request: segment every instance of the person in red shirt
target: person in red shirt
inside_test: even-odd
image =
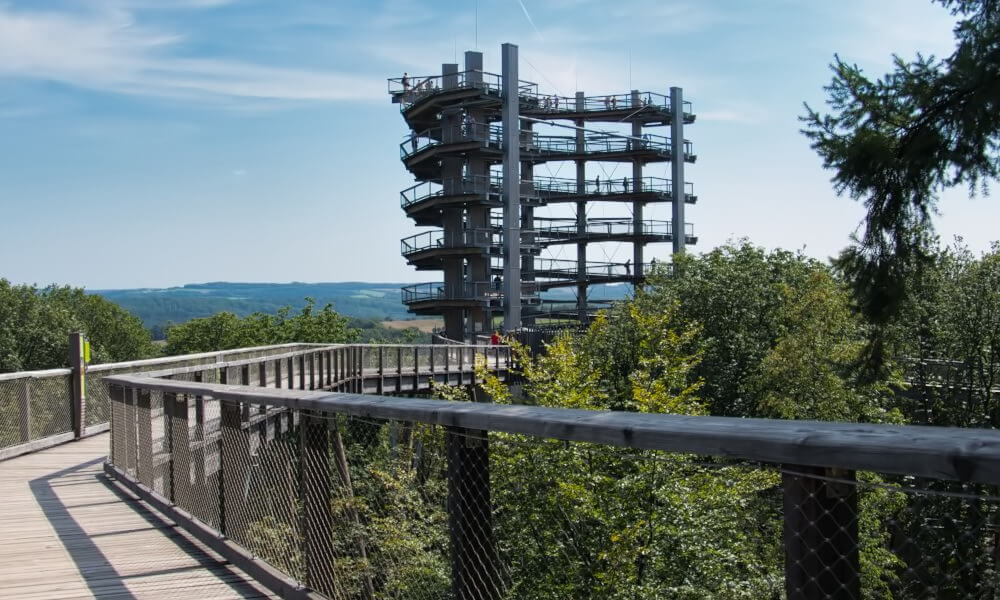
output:
[[[494,331],[491,336],[490,340],[490,344],[493,345],[499,345],[501,340],[501,338],[498,331]]]

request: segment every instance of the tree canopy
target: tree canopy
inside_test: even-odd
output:
[[[40,288],[30,285],[14,285],[5,279],[0,279],[0,372],[54,368],[66,366],[68,333],[81,330],[91,342],[93,363],[122,361],[150,357],[156,353],[149,334],[140,320],[116,304],[78,288],[51,286]]]
[[[306,304],[298,314],[292,314],[290,306],[283,307],[274,315],[257,312],[241,318],[230,312],[221,312],[209,317],[193,319],[181,324],[168,326],[166,333],[167,341],[165,352],[172,355],[294,342],[311,343],[344,343],[357,341],[360,336],[359,330],[349,327],[349,320],[335,312],[329,303],[319,310],[315,310],[315,300],[306,297]]]
[[[1000,174],[1000,0],[937,0],[958,19],[954,32],[957,48],[944,60],[918,54],[912,61],[895,56],[893,71],[873,81],[856,65],[845,63],[837,56],[831,68],[835,74],[827,89],[830,113],[822,114],[807,105],[803,131],[828,168],[835,170],[833,180],[837,191],[863,201],[867,209],[865,227],[855,246],[841,258],[841,267],[850,277],[857,304],[873,325],[867,350],[871,380],[885,373],[884,327],[902,309],[907,278],[926,261],[926,249],[937,197],[944,188],[966,184],[971,192],[987,192],[987,182]]]

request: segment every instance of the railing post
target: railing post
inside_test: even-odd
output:
[[[241,410],[240,402],[219,399],[221,413],[219,509],[221,533],[243,544],[244,513],[244,489],[246,478],[246,472],[249,455],[248,441],[242,427]]]
[[[419,346],[414,346],[413,352],[414,364],[414,374],[412,390],[415,392],[419,389]]]
[[[334,591],[333,566],[334,562],[332,525],[335,519],[331,507],[331,483],[333,478],[330,462],[329,434],[326,419],[315,416],[309,411],[300,411],[299,419],[300,468],[299,493],[303,511],[302,518],[303,552],[305,560],[305,583],[313,589],[331,595]]]
[[[22,380],[20,399],[20,434],[21,442],[26,443],[31,440],[31,392],[30,387],[31,378],[27,377]]]
[[[164,495],[172,502],[176,503],[174,495],[175,485],[174,477],[175,473],[174,438],[173,434],[174,424],[173,414],[175,409],[174,394],[169,392],[164,392],[162,396],[162,415],[164,439],[164,445],[166,450],[167,462],[167,471],[165,475],[165,491]]]
[[[326,386],[328,387],[332,386],[333,381],[333,377],[332,362],[334,355],[334,351],[332,350],[325,351],[326,357]]]
[[[489,458],[487,432],[448,426],[446,438],[448,465],[448,507],[451,550],[453,596],[458,600],[496,600],[502,597],[503,593],[493,532],[490,493]]]
[[[299,385],[298,389],[302,390],[306,390],[306,370],[305,355],[301,353],[298,357]]]
[[[383,394],[384,386],[384,347],[380,345],[378,348],[378,373],[377,392],[378,396]]]
[[[807,600],[815,598],[827,598],[837,600],[852,600],[861,598],[858,527],[858,498],[854,472],[838,469],[793,465],[786,465],[782,474],[785,560],[785,587],[787,600]]]
[[[397,346],[397,354],[396,361],[397,359],[396,380],[396,392],[399,393],[402,391],[402,346]]]
[[[465,349],[459,346],[458,351],[458,361],[459,381],[459,385],[465,385],[465,367],[464,363]]]
[[[130,454],[130,460],[134,460],[136,478],[142,483],[152,488],[154,476],[152,445],[152,423],[150,390],[126,390],[126,408],[134,402],[133,414],[128,420],[130,425],[136,428],[134,435],[129,435],[128,443],[135,454]]]
[[[309,353],[308,365],[309,385],[309,390],[315,390],[315,385],[316,381],[315,378],[316,374],[315,353]],[[306,355],[302,355],[303,361]],[[304,380],[303,382],[303,390],[304,388]]]
[[[126,436],[124,399],[125,393],[124,388],[118,385],[112,385],[108,387],[111,403],[111,459],[113,464],[121,469],[126,471],[126,462],[125,454],[127,447]]]
[[[314,352],[313,355],[316,359],[317,363],[316,373],[318,382],[321,389],[325,387],[324,378],[324,352],[320,351],[321,352]]]
[[[287,362],[287,389],[294,389],[294,361],[293,357],[288,357]]]
[[[200,506],[205,507],[204,491],[206,482],[205,469],[205,451],[204,402],[203,396],[194,396],[195,416],[195,441],[198,449],[194,452],[194,485],[198,497],[197,501]],[[203,378],[203,373],[199,371],[194,373],[194,382],[202,382]]]
[[[137,432],[136,428],[137,424],[135,397],[137,391],[133,389],[126,389],[124,400],[124,413],[126,442],[125,453],[125,464],[123,465],[127,471],[138,477],[137,454]],[[141,482],[148,484],[150,480],[144,480],[140,479]]]
[[[186,510],[190,511],[192,507],[190,492],[191,490],[190,446],[188,420],[189,406],[186,394],[173,394],[173,414],[171,450],[172,458],[172,490],[174,503]]]
[[[71,370],[70,405],[74,436],[77,440],[84,436],[86,426],[85,401],[85,372],[86,368],[84,358],[84,341],[82,333],[78,332],[69,333],[68,346],[68,362]]]

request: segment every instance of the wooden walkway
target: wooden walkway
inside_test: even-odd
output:
[[[30,600],[93,598],[129,599],[158,598],[210,600],[228,598],[275,598],[271,594],[130,494],[123,491],[105,476],[101,467],[108,453],[109,433],[67,444],[0,463],[0,575],[0,597]]]

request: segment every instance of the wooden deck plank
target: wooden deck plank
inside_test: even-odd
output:
[[[197,598],[201,600],[263,598],[276,598],[242,572],[220,558],[141,501],[108,482],[100,466],[107,454],[109,434],[101,435],[0,462],[0,491],[5,502],[0,517],[0,598],[17,598],[30,600],[100,598],[120,600],[168,598]]]

